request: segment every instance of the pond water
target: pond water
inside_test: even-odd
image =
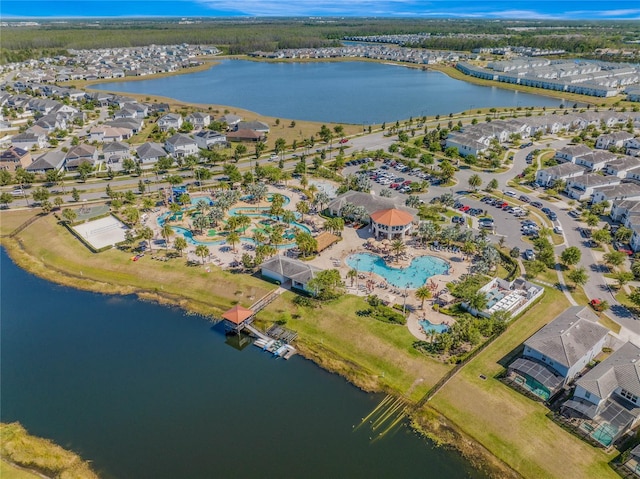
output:
[[[424,116],[445,115],[466,110],[488,107],[516,107],[537,106],[558,107],[563,101],[547,97],[493,87],[480,86],[454,79],[435,71],[424,71],[399,65],[357,61],[296,63],[292,62],[271,63],[242,60],[221,60],[219,64],[205,71],[154,79],[99,84],[94,88],[118,92],[165,96],[187,102],[226,105],[245,109],[273,117],[324,122],[337,122],[367,125]]]
[[[227,342],[224,333],[202,318],[185,315],[182,311],[136,300],[132,297],[107,296],[60,287],[25,273],[11,262],[3,249],[0,253],[2,291],[0,333],[0,386],[2,391],[0,417],[3,422],[20,421],[32,434],[47,437],[89,459],[102,478],[258,478],[273,477],[426,478],[471,479],[484,477],[454,453],[433,446],[404,427],[374,443],[371,429],[353,427],[377,405],[381,397],[367,394],[296,355],[288,361],[274,358],[238,338]]]

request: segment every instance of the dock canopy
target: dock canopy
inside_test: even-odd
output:
[[[239,325],[249,318],[254,315],[254,311],[237,304],[229,310],[225,312],[222,316],[225,320],[229,321],[237,325]]]

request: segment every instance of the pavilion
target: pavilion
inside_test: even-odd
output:
[[[380,210],[373,212],[370,216],[373,234],[376,239],[382,237],[390,240],[399,239],[404,239],[411,231],[414,217],[411,213],[395,208]]]
[[[225,321],[225,324],[229,326],[236,331],[240,331],[248,321],[252,319],[255,314],[253,310],[244,307],[238,304],[237,304],[223,314],[222,317]]]

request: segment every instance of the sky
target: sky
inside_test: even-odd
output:
[[[591,19],[640,19],[640,2],[624,0],[541,0],[537,1],[505,0],[301,0],[61,0],[1,0],[0,5],[0,21],[17,17],[40,18],[69,17],[137,17],[141,16],[200,17],[277,16],[388,17],[519,19],[553,19],[568,20]]]

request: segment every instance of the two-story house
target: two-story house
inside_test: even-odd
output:
[[[609,330],[597,323],[597,317],[593,311],[583,306],[573,306],[566,310],[524,342],[524,349],[522,356],[509,365],[507,374],[519,384],[545,400],[549,399],[565,385],[573,380],[602,350],[607,340]]]
[[[197,144],[194,139],[184,134],[177,133],[165,141],[165,148],[172,156],[177,157],[197,154],[199,150]]]

